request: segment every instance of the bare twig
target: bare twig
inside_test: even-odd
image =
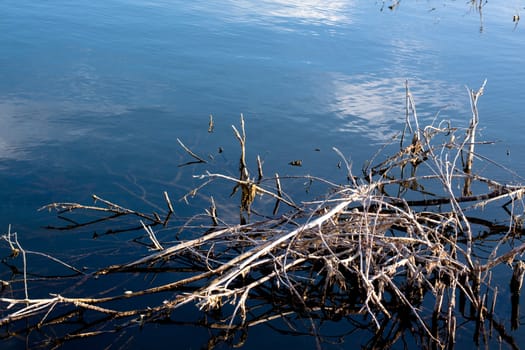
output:
[[[201,157],[196,154],[183,144],[183,142],[178,138],[177,137],[177,141],[182,148],[192,157],[196,159],[196,162],[191,162],[183,164],[180,166],[196,163],[207,163],[207,161]]]

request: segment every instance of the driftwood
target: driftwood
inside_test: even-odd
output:
[[[31,298],[27,266],[24,259],[22,274],[2,282],[0,325],[4,330],[3,339],[36,330],[53,332],[53,337],[36,339],[44,346],[59,346],[74,339],[94,336],[133,326],[157,322],[178,324],[176,313],[183,305],[195,305],[207,316],[205,321],[195,321],[195,325],[214,330],[207,345],[211,348],[221,342],[242,342],[250,327],[261,324],[274,324],[278,319],[291,326],[286,332],[312,335],[320,348],[324,341],[337,341],[318,330],[324,320],[349,322],[352,329],[371,333],[366,348],[386,348],[408,337],[422,348],[454,348],[459,322],[470,321],[473,341],[489,343],[491,331],[497,331],[499,341],[518,347],[496,309],[501,294],[492,277],[493,268],[508,265],[513,304],[512,329],[519,328],[519,298],[525,269],[521,257],[525,250],[525,243],[519,242],[523,229],[521,222],[523,186],[503,184],[474,173],[473,160],[479,156],[475,151],[475,129],[478,124],[477,101],[485,84],[476,92],[470,91],[473,114],[470,126],[462,131],[445,122],[420,128],[413,100],[407,85],[407,121],[398,152],[381,162],[366,164],[360,177],[353,174],[351,165],[337,148],[347,170],[346,184],[334,184],[316,177],[304,176],[309,181],[324,182],[330,189],[325,198],[297,203],[285,195],[282,184],[286,177],[264,178],[260,156],[257,160],[257,179],[250,177],[245,150],[247,140],[242,115],[240,131],[232,127],[241,149],[238,178],[216,173],[205,173],[197,177],[204,183],[190,191],[190,196],[221,180],[233,186],[232,196],[240,189],[239,224],[219,217],[216,201],[210,196],[211,207],[203,211],[210,224],[191,225],[195,218],[175,230],[185,233],[176,242],[159,239],[157,228],[169,231],[174,209],[168,194],[164,193],[167,209],[164,214],[143,214],[94,195],[99,206],[73,203],[54,203],[41,208],[56,211],[67,223],[54,229],[72,230],[125,217],[137,217],[137,224],[121,231],[144,230],[145,243],[152,251],[121,264],[103,267],[88,274],[67,264],[73,275],[62,278],[80,286],[93,279],[112,278],[140,273],[158,274],[169,273],[174,278],[169,282],[101,297],[96,293],[83,297],[52,294],[45,298]],[[10,249],[8,261],[19,262],[18,257],[31,253],[23,250],[15,234],[10,232],[2,237]],[[276,201],[265,217],[258,213],[254,221],[252,206],[262,195]],[[505,208],[505,220],[496,222],[483,218],[480,213],[490,207]],[[137,300],[146,295],[159,303],[146,307],[129,307],[129,300]],[[85,221],[72,220],[68,215],[77,212],[99,213],[96,218]],[[53,326],[66,323],[70,325],[62,334],[54,334]],[[204,161],[179,141],[186,152],[199,161]],[[297,326],[297,320],[306,320],[308,327]],[[488,237],[497,237],[498,241],[487,245]],[[86,322],[82,316],[90,312],[92,321]],[[486,192],[472,194],[484,187]]]

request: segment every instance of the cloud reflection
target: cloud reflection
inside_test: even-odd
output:
[[[314,24],[334,25],[342,23],[351,23],[350,10],[353,6],[352,2],[348,1],[327,1],[305,0],[274,0],[272,1],[263,1],[260,10],[259,15],[281,19],[293,18],[305,23]]]
[[[42,136],[50,134],[49,130],[49,123],[42,121],[34,123],[34,119],[38,119],[44,114],[45,106],[32,103],[33,107],[29,107],[28,103],[19,98],[12,98],[8,99],[4,98],[0,103],[0,158],[15,159],[25,159],[27,156],[27,150],[30,146],[35,144]]]
[[[9,159],[26,160],[39,156],[33,151],[44,144],[54,144],[68,142],[90,134],[98,127],[93,118],[102,115],[116,115],[126,110],[123,106],[113,105],[100,105],[96,108],[92,103],[77,103],[73,100],[57,102],[44,102],[32,99],[10,96],[5,96],[0,99],[0,159]]]
[[[405,119],[405,77],[349,76],[337,74],[333,76],[332,86],[332,99],[330,105],[331,110],[341,121],[337,130],[341,132],[348,132],[366,134],[370,139],[380,142],[390,139],[400,131]],[[410,90],[415,100],[418,117],[420,121],[429,122],[440,112],[440,118],[459,119],[468,111],[468,96],[466,90],[445,82],[415,78],[409,80]]]
[[[408,81],[409,87],[415,101],[418,118],[422,123],[430,123],[439,112],[439,119],[450,119],[458,122],[462,125],[469,119],[469,98],[465,86],[451,80],[444,81],[434,77],[449,77],[443,70],[442,61],[436,58],[439,54],[431,42],[423,40],[393,37],[382,52],[386,56],[378,61],[387,63],[388,67],[373,74],[346,75],[341,73],[332,74],[330,89],[333,93],[330,104],[332,109],[341,121],[339,131],[346,132],[355,132],[368,135],[371,139],[381,142],[393,137],[401,130],[405,122],[406,106],[406,98],[405,81]]]
[[[256,22],[265,25],[271,24],[273,25],[291,22],[314,25],[327,25],[331,26],[352,23],[352,11],[355,6],[355,1],[351,0],[338,0],[330,1],[308,0],[268,0],[258,1],[255,5],[253,1],[243,0],[227,0],[225,6],[213,6],[212,10],[222,12],[221,20],[236,22]],[[209,3],[205,2],[200,5],[193,5],[200,10],[210,11]]]

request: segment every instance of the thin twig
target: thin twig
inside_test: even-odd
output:
[[[177,137],[177,141],[180,145],[189,155],[197,160],[197,162],[202,163],[207,163],[207,161],[201,157],[196,154],[183,144],[183,142],[178,138]],[[187,163],[183,165],[186,165],[190,163]]]

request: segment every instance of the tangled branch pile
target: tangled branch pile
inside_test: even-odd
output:
[[[0,325],[6,329],[4,337],[14,336],[19,321],[27,321],[22,328],[43,328],[82,317],[78,309],[102,315],[98,321],[80,326],[50,340],[51,344],[60,345],[67,340],[100,334],[122,326],[170,319],[179,307],[192,303],[208,314],[216,316],[205,326],[222,331],[217,338],[210,340],[210,348],[218,341],[231,339],[237,331],[278,319],[305,319],[313,326],[310,331],[322,345],[323,337],[314,327],[321,320],[351,320],[353,328],[374,329],[367,347],[384,348],[395,343],[409,332],[423,348],[454,348],[459,318],[474,321],[474,340],[487,339],[487,326],[498,331],[499,339],[517,346],[495,313],[499,287],[492,285],[492,270],[498,266],[508,264],[515,268],[511,283],[514,304],[519,300],[525,264],[517,259],[525,250],[525,244],[518,241],[522,228],[519,219],[523,207],[522,198],[525,187],[505,185],[473,173],[476,128],[478,123],[477,101],[483,91],[483,86],[477,91],[470,91],[472,114],[470,126],[464,132],[445,123],[420,128],[411,95],[407,87],[407,121],[398,152],[384,161],[366,166],[361,177],[354,175],[345,157],[335,148],[348,167],[348,183],[344,185],[331,184],[332,189],[325,199],[297,204],[283,195],[279,175],[272,178],[272,187],[263,181],[261,161],[258,162],[259,178],[251,178],[245,159],[246,136],[242,116],[240,130],[233,128],[241,147],[238,178],[209,173],[199,176],[205,183],[192,191],[192,195],[213,181],[231,181],[235,191],[240,190],[240,225],[226,224],[217,217],[214,202],[206,214],[214,224],[195,237],[168,245],[157,238],[156,226],[168,227],[173,208],[167,192],[165,196],[168,209],[166,217],[134,211],[97,197],[100,206],[88,206],[72,203],[53,203],[44,208],[57,210],[61,216],[78,211],[100,212],[110,218],[121,216],[137,216],[155,252],[128,263],[106,267],[82,278],[100,278],[120,273],[178,271],[177,278],[168,283],[141,290],[100,298],[72,298],[58,294],[42,299],[30,299],[25,286],[25,298],[5,297],[14,282],[4,281]],[[172,297],[155,306],[144,308],[120,308],[116,301],[167,292],[173,292]],[[253,221],[251,207],[260,195],[273,197],[277,201],[273,214]],[[508,221],[498,224],[483,219],[478,215],[486,206],[503,204],[508,211]],[[12,233],[2,237],[9,243],[14,254],[27,255]],[[496,234],[498,241],[487,248],[486,238]],[[512,328],[518,327],[517,304],[513,314]],[[200,162],[205,161],[180,142],[186,151]],[[279,204],[290,208],[286,213],[276,215]],[[408,144],[404,140],[408,134],[412,138]],[[228,313],[223,318],[217,310]],[[473,190],[486,189],[474,195]]]

